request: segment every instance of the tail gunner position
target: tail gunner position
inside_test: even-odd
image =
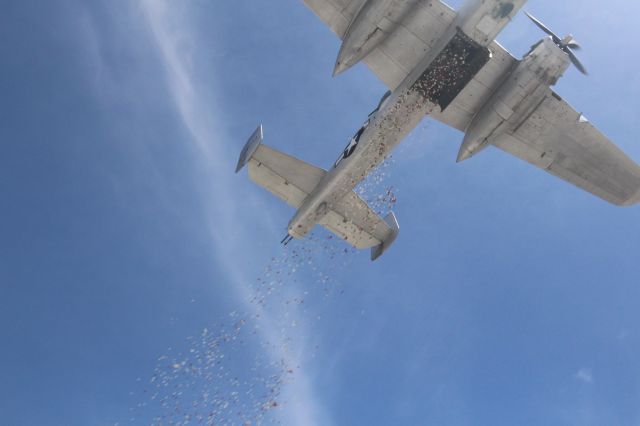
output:
[[[629,205],[640,202],[640,167],[630,159],[551,89],[572,63],[582,72],[587,72],[572,51],[580,48],[571,35],[561,39],[539,21],[528,15],[549,36],[536,44],[522,60],[517,60],[496,42],[495,38],[527,0],[468,0],[458,13],[439,0],[303,0],[343,41],[333,74],[339,74],[362,60],[390,89],[354,136],[331,168],[326,171],[263,145],[262,125],[255,131],[242,151],[236,172],[248,164],[250,178],[298,210],[289,223],[285,245],[293,238],[302,238],[318,223],[357,248],[371,248],[374,261],[394,242],[400,229],[393,213],[384,218],[379,217],[353,190],[427,114],[465,133],[457,161],[468,159],[490,145],[500,148],[614,204]]]

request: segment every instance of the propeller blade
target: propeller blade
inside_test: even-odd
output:
[[[557,44],[561,43],[561,39],[556,35],[547,27],[540,21],[527,12],[525,11],[526,16],[543,31],[552,37]]]
[[[566,49],[565,51],[569,56],[571,60],[571,61],[582,74],[587,75],[589,74],[584,66],[577,57],[570,49]]]
[[[540,21],[527,12],[525,11],[526,16],[537,26],[544,32],[552,37],[553,41],[567,54],[574,65],[583,75],[588,75],[587,70],[571,49],[580,50],[580,46],[570,34],[562,40]]]
[[[574,50],[581,50],[582,48],[577,42],[573,41],[571,41],[571,42],[567,44],[567,48],[568,47]]]

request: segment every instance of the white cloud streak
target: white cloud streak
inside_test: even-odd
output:
[[[208,213],[212,221],[209,226],[213,249],[219,265],[224,265],[225,272],[240,298],[247,303],[246,308],[255,311],[256,307],[248,303],[251,290],[251,280],[242,269],[237,260],[247,256],[246,249],[252,245],[251,237],[243,229],[236,194],[232,193],[229,171],[233,168],[236,153],[229,153],[223,144],[225,131],[213,118],[217,116],[215,101],[204,97],[197,89],[198,77],[193,68],[193,60],[196,54],[197,40],[191,29],[185,3],[169,3],[163,0],[142,0],[142,11],[165,68],[168,87],[180,118],[191,136],[191,142],[197,150],[211,178],[208,182],[215,182],[215,199],[225,200],[224,208],[217,208],[213,203],[213,194]],[[308,425],[328,424],[326,416],[314,395],[310,379],[301,369],[285,391],[286,407],[280,413],[284,424]],[[274,322],[263,316],[261,331],[265,340],[273,342],[281,341],[282,337]],[[304,365],[292,352],[282,349],[282,345],[274,345],[270,356],[275,360],[286,359],[297,365]],[[211,70],[206,70],[209,77]]]
[[[593,377],[592,373],[590,369],[582,368],[576,373],[575,378],[575,379],[584,383],[589,384],[593,383]]]

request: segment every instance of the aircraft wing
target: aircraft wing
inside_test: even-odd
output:
[[[597,196],[617,205],[630,205],[640,202],[640,167],[617,147],[582,115],[549,89],[547,96],[532,114],[512,132],[497,137],[493,144],[503,150],[524,160]]]
[[[306,5],[341,39],[344,37],[350,23],[362,5],[367,0],[303,0]]]
[[[396,89],[425,56],[428,51],[433,48],[457,16],[455,11],[440,0],[408,0],[416,3],[415,8],[394,31],[363,60],[376,76],[391,90]],[[431,117],[459,130],[464,131],[480,108],[500,84],[509,69],[517,63],[516,59],[498,43],[494,41],[489,47],[492,53],[491,59],[447,108],[444,112],[434,111]],[[342,39],[351,21],[362,5],[364,0],[303,0],[338,37]]]
[[[436,109],[428,116],[458,130],[465,132],[472,120],[491,96],[499,87],[509,73],[519,61],[496,41],[489,46],[492,56],[488,63],[480,70],[444,111]]]
[[[548,95],[532,114],[514,132],[500,136],[492,144],[614,204],[627,205],[640,202],[640,172],[639,167],[569,105],[549,89]],[[405,0],[416,2],[416,7],[393,32],[364,59],[369,68],[392,90],[396,89],[436,43],[455,19],[456,12],[440,0]],[[493,56],[489,61],[444,111],[434,110],[430,116],[443,123],[464,132],[478,112],[519,61],[498,43],[494,41],[489,47]],[[365,0],[303,0],[341,39],[344,35],[349,24]]]
[[[456,17],[456,12],[448,6],[439,0],[407,0],[416,3],[415,11],[409,16],[378,46],[363,60],[375,74],[393,91],[398,86],[423,58],[426,52],[435,45]],[[350,23],[366,0],[303,0],[306,5],[315,12],[318,16],[341,40],[344,36]]]

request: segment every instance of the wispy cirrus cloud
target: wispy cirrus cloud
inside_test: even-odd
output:
[[[230,179],[233,175],[229,173],[233,168],[236,152],[231,153],[224,145],[226,129],[213,117],[220,117],[215,100],[209,98],[197,89],[199,85],[198,74],[194,68],[194,59],[197,54],[198,36],[190,23],[190,12],[186,3],[171,3],[161,0],[144,0],[141,4],[146,23],[159,52],[165,71],[168,88],[181,121],[191,136],[190,142],[197,151],[210,178],[208,182],[215,182],[215,187],[202,193],[216,192],[210,201],[208,215],[211,219],[209,230],[214,254],[241,299],[247,301],[245,309],[256,310],[255,306],[247,302],[252,291],[250,279],[237,260],[247,256],[247,247],[252,247],[252,240],[241,224],[242,216],[237,200],[238,195],[233,193]],[[285,423],[302,425],[329,424],[320,404],[314,394],[310,379],[303,370],[299,370],[293,382],[284,390],[288,408],[280,413]],[[273,342],[279,342],[284,338],[273,319],[263,315],[260,330],[264,339]],[[276,360],[285,358],[294,365],[303,365],[298,355],[301,351],[283,349],[286,345],[274,344],[269,355]],[[224,208],[216,208],[214,199],[224,200]],[[207,70],[207,79],[215,74],[215,70]]]
[[[574,375],[575,379],[581,382],[588,384],[592,384],[594,380],[593,375],[591,370],[586,368],[582,368]]]

